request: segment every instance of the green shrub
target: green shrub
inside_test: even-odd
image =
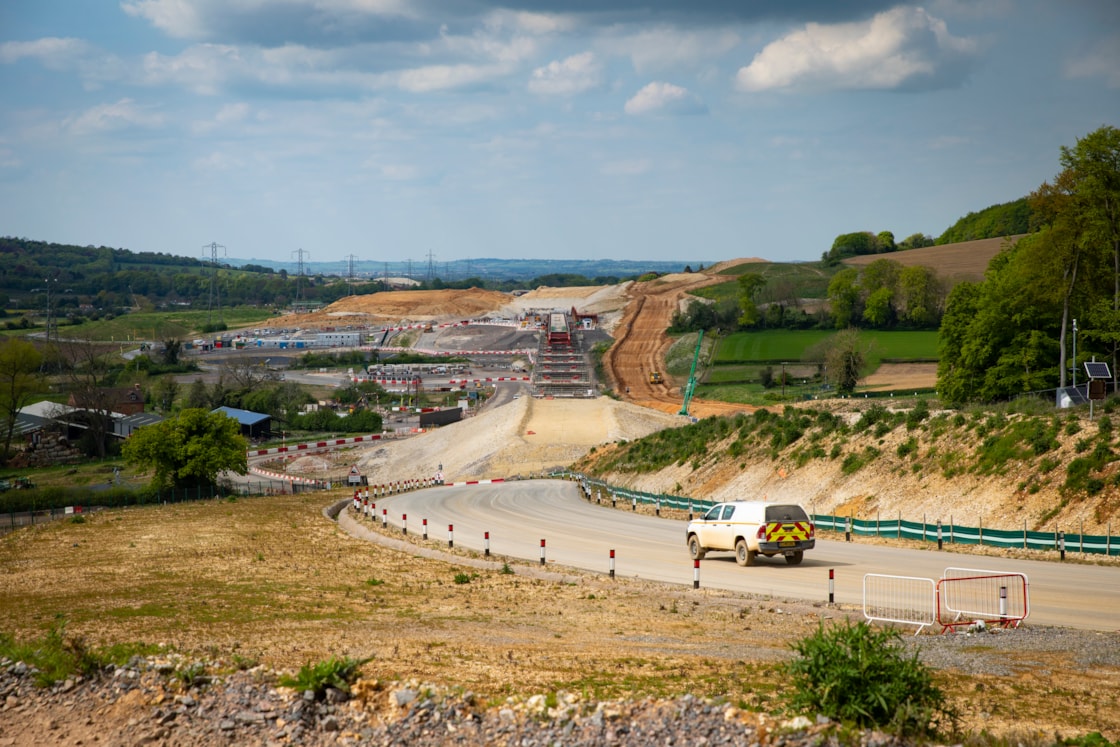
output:
[[[877,630],[862,621],[855,624],[835,625],[828,629],[821,625],[815,634],[792,644],[797,657],[785,665],[791,680],[791,688],[782,695],[790,711],[797,714],[817,714],[862,728],[872,727],[891,730],[900,735],[915,736],[932,736],[940,726],[953,725],[956,718],[940,689],[934,685],[932,671],[919,661],[917,652],[907,657],[900,645],[900,632],[888,628]]]
[[[911,454],[915,454],[918,450],[918,444],[915,438],[911,437],[898,445],[896,451],[898,458],[905,458]]]
[[[110,662],[105,656],[88,648],[82,638],[66,635],[66,619],[58,615],[41,639],[22,642],[7,634],[0,634],[0,657],[23,662],[36,669],[35,682],[38,686],[47,687],[74,675],[91,675]]]
[[[858,433],[866,430],[879,423],[888,421],[890,415],[884,406],[875,404],[862,412],[861,416],[851,429]]]
[[[359,660],[346,657],[340,658],[332,656],[315,664],[306,664],[301,668],[296,676],[283,676],[279,678],[279,683],[284,686],[294,688],[301,691],[313,691],[317,699],[322,699],[329,687],[349,694],[351,685],[356,680],[361,666],[368,662],[371,658]]]
[[[850,453],[846,455],[841,465],[842,474],[849,475],[853,474],[879,456],[881,452],[876,448],[868,446],[862,452],[856,453]]]
[[[1095,488],[1095,492],[1099,492],[1104,486],[1103,482],[1090,482],[1093,473],[1104,469],[1108,464],[1116,459],[1116,455],[1103,443],[1098,443],[1089,456],[1075,458],[1067,465],[1067,476],[1062,489],[1073,492],[1084,491],[1089,492],[1091,488]]]
[[[463,572],[455,573],[454,579],[454,583],[458,585],[470,584],[472,579],[471,575]]]
[[[927,400],[921,399],[915,405],[906,415],[906,426],[908,430],[913,430],[919,427],[930,415],[929,406]]]

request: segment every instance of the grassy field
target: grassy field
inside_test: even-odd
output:
[[[737,265],[721,272],[730,277],[728,282],[706,287],[694,292],[698,296],[714,300],[738,297],[738,275],[749,273],[761,275],[768,282],[759,301],[778,300],[792,296],[799,298],[822,299],[826,297],[828,284],[832,277],[839,268],[826,268],[817,263],[791,263],[751,262]]]
[[[801,361],[806,350],[832,336],[836,332],[821,330],[769,330],[760,332],[747,332],[737,333],[721,339],[713,361],[715,365],[769,361]],[[860,339],[867,349],[866,358],[873,364],[886,359],[911,360],[933,360],[937,359],[938,331],[860,331]]]
[[[146,341],[160,341],[173,338],[187,340],[199,336],[200,331],[212,318],[215,323],[222,318],[229,329],[235,329],[267,320],[274,315],[267,309],[238,307],[222,310],[221,315],[204,310],[192,310],[161,312],[135,312],[109,320],[89,322],[75,327],[63,327],[59,329],[59,336],[113,342]]]

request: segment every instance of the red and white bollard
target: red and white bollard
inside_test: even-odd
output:
[[[610,548],[609,555],[609,577],[613,579],[615,576],[615,550]]]
[[[545,566],[546,562],[546,541],[542,538],[540,541],[540,564]]]
[[[693,589],[699,589],[700,587],[699,575],[700,571],[700,562],[697,558],[694,562],[694,570]]]
[[[428,535],[427,520],[425,517],[422,521],[422,536],[424,540],[428,540]]]
[[[834,604],[834,569],[829,568],[829,588],[828,601],[829,605]]]
[[[451,548],[453,547],[453,525],[449,523],[448,528],[448,547]]]
[[[407,529],[407,514],[402,512],[402,533],[407,535],[408,530]]]
[[[484,534],[484,556],[489,558],[490,554],[490,535],[487,530]]]

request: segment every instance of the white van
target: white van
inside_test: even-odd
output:
[[[760,501],[737,501],[717,504],[702,516],[690,522],[686,531],[686,540],[690,556],[695,560],[701,560],[709,551],[734,551],[739,566],[751,566],[759,553],[767,557],[782,554],[789,565],[796,565],[802,561],[804,552],[815,547],[815,526],[803,508],[796,504],[783,504]]]

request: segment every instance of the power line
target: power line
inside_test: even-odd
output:
[[[296,304],[299,304],[302,299],[302,281],[304,273],[304,259],[305,255],[309,256],[309,253],[300,248],[291,253],[297,257],[297,277],[296,300]]]
[[[348,281],[348,295],[353,295],[352,287],[355,275],[354,262],[357,257],[355,255],[351,254],[347,256],[348,264],[348,273],[347,277]]]
[[[224,318],[222,314],[220,300],[220,288],[217,280],[219,251],[226,257],[226,247],[215,242],[202,246],[204,253],[209,250],[209,260],[212,268],[208,302],[208,327],[213,325],[213,310],[216,303],[220,322],[224,323]]]

